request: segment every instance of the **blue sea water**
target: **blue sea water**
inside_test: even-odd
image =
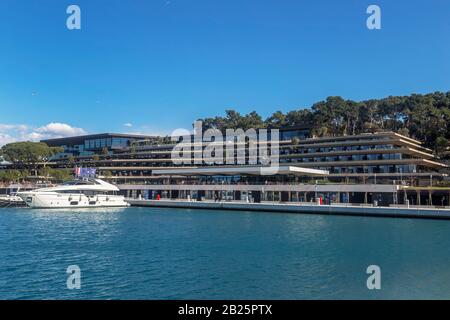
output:
[[[362,299],[450,298],[450,221],[292,214],[147,208],[79,210],[81,211],[16,209],[0,209],[0,299],[345,299],[349,298]],[[366,267],[377,264],[381,269],[381,290],[368,290]],[[68,275],[65,271],[69,265],[78,265],[81,270],[81,289],[68,290],[66,284]]]

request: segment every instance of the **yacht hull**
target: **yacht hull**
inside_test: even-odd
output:
[[[119,195],[102,195],[88,196],[81,194],[60,194],[51,192],[47,193],[21,192],[19,195],[28,207],[37,209],[48,208],[82,208],[115,207],[126,207],[130,205],[125,201],[123,196]]]

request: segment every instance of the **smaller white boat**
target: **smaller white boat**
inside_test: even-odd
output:
[[[0,207],[9,207],[13,206],[13,207],[17,206],[21,206],[25,205],[24,201],[19,196],[15,195],[0,195]]]
[[[90,178],[83,178],[70,181],[54,187],[36,189],[29,191],[18,192],[17,194],[25,203],[28,207],[35,208],[77,208],[100,207],[124,207],[129,206],[123,195],[117,193],[121,190],[116,186],[100,179]]]

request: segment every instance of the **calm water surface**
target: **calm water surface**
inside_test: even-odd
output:
[[[13,209],[0,209],[0,299],[253,299],[337,299],[352,298],[361,299],[450,298],[450,221],[355,217],[314,215],[147,208],[128,208],[124,209],[101,209],[80,211]],[[382,290],[368,290],[366,286],[366,267],[372,264],[380,265],[382,273]],[[81,290],[68,290],[66,268],[70,265],[78,265],[81,269]]]

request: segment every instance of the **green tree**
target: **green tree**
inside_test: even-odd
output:
[[[14,142],[16,143],[5,144],[1,149],[1,154],[4,158],[6,160],[11,162],[15,168],[28,168],[34,170],[35,174],[40,163],[44,163],[48,162],[50,158],[57,153],[63,152],[63,148],[59,147],[50,147],[46,144],[41,142]]]
[[[265,122],[266,122],[267,127],[274,128],[279,128],[285,126],[286,126],[287,122],[286,116],[283,112],[279,111],[275,111],[271,116],[267,118]]]
[[[436,138],[435,145],[435,151],[438,156],[442,156],[445,151],[446,151],[449,144],[448,139],[442,136],[440,136]]]
[[[298,110],[294,110],[287,113],[285,119],[285,124],[288,126],[295,126],[308,125],[312,123],[313,119],[313,115],[310,109],[300,109]]]
[[[56,169],[48,167],[44,167],[39,170],[39,175],[49,180],[53,180],[59,182],[61,182],[69,180],[72,178],[72,170],[70,169]]]
[[[108,178],[113,176],[112,172],[110,170],[106,170],[102,172],[103,174],[103,176],[108,177]]]
[[[71,155],[71,157],[70,155],[67,159],[68,164],[71,166],[73,166],[75,162],[75,157]]]
[[[52,170],[51,174],[54,179],[59,182],[63,182],[72,179],[72,173],[73,173],[71,169],[52,169]]]
[[[405,127],[403,128],[402,128],[398,130],[398,134],[409,137],[409,129]]]
[[[8,183],[14,182],[18,182],[22,176],[21,172],[20,170],[12,169],[7,169],[9,170],[4,170],[0,171],[0,181],[5,182],[10,182]]]
[[[109,151],[107,147],[103,147],[102,150],[102,155],[108,155],[109,153]]]

